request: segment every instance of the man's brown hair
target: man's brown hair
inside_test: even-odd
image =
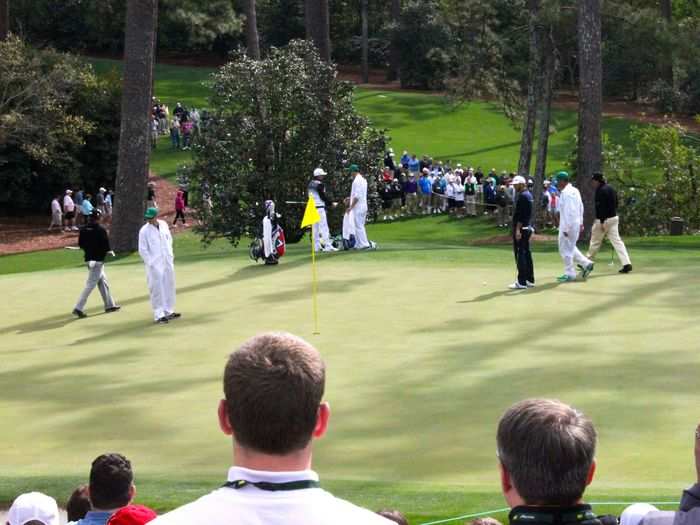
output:
[[[504,414],[499,423],[497,437],[499,458],[518,493],[527,504],[565,506],[574,504],[582,497],[586,487],[591,466],[594,460],[597,436],[592,422],[579,411],[559,401],[543,399],[530,399],[515,404]]]
[[[302,449],[308,445],[317,421],[317,417],[325,386],[325,365],[316,349],[304,340],[288,333],[267,333],[250,338],[236,351],[231,354],[224,372],[224,388],[228,416],[237,444],[266,454],[283,455]]]

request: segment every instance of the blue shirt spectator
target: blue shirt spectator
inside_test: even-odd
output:
[[[416,173],[420,171],[420,161],[414,156],[409,160],[408,167],[409,171],[412,172]]]
[[[410,158],[407,152],[404,152],[400,160],[401,165],[405,168],[408,168]]]
[[[432,184],[428,178],[427,176],[423,175],[419,180],[420,187],[423,194],[430,194],[432,191]]]
[[[81,206],[81,213],[86,216],[87,216],[91,215],[92,211],[93,211],[94,207],[90,201],[89,198],[84,198],[84,199]]]

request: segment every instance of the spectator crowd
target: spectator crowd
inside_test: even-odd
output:
[[[516,173],[503,171],[499,174],[494,167],[486,174],[481,167],[464,166],[460,163],[452,165],[451,161],[439,161],[424,155],[419,161],[416,155],[405,151],[397,162],[392,148],[385,153],[383,172],[378,177],[378,190],[382,203],[382,220],[393,220],[404,216],[427,215],[447,213],[459,217],[475,217],[482,214],[495,216],[499,228],[509,228],[516,194],[513,184]],[[546,179],[539,211],[544,215],[546,224],[556,227],[558,223],[557,203],[559,195],[556,185]],[[528,187],[532,188],[534,181],[528,177]]]
[[[223,433],[230,437],[234,461],[224,485],[205,496],[159,516],[147,507],[133,504],[136,496],[132,466],[128,458],[116,453],[102,454],[91,463],[88,484],[77,487],[66,506],[69,521],[77,525],[229,525],[368,525],[409,524],[404,515],[394,508],[373,512],[338,498],[320,487],[319,476],[312,468],[313,443],[327,433],[331,410],[324,398],[326,366],[317,350],[306,341],[287,333],[267,333],[252,337],[230,355],[223,374],[224,398],[218,401],[218,424]],[[509,508],[508,525],[700,525],[700,426],[695,431],[695,464],[698,482],[683,493],[678,510],[664,512],[646,504],[633,504],[618,517],[598,515],[583,497],[596,472],[597,429],[584,413],[560,401],[528,398],[509,407],[495,427],[498,471],[501,491]],[[57,500],[38,492],[19,494],[8,511],[7,525],[59,525]],[[498,525],[497,520],[477,519],[472,525]]]

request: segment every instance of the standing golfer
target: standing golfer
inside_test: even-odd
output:
[[[85,286],[72,313],[79,318],[85,318],[84,308],[91,292],[97,285],[104,304],[105,312],[109,313],[118,311],[121,307],[116,304],[111,295],[106,275],[104,271],[104,261],[107,254],[115,255],[111,249],[107,231],[99,224],[101,215],[100,210],[94,209],[89,217],[88,224],[80,230],[79,239],[79,246],[84,252],[84,259],[88,266],[88,278]]]
[[[367,200],[367,182],[361,174],[357,165],[354,164],[349,167],[350,174],[354,176],[348,207],[345,213],[350,214],[354,217],[355,243],[354,249],[372,249],[376,248],[376,244],[368,240],[365,228],[366,217],[368,209]]]
[[[321,168],[316,168],[313,173],[313,178],[310,183],[308,189],[309,194],[313,199],[320,218],[319,222],[313,225],[313,234],[316,251],[332,252],[337,250],[332,244],[330,240],[330,235],[325,208],[329,204],[331,204],[326,196],[323,182],[323,178],[327,173]]]
[[[172,237],[166,222],[157,219],[158,209],[150,206],[144,215],[148,222],[139,231],[139,253],[145,264],[148,284],[155,322],[162,324],[168,323],[172,319],[178,318],[182,315],[175,312],[175,289],[174,258],[172,246]]]
[[[516,193],[514,212],[512,220],[513,230],[513,244],[518,274],[515,282],[508,287],[511,289],[524,289],[535,286],[534,269],[530,246],[530,239],[532,232],[530,225],[533,211],[533,197],[528,189],[526,179],[521,176],[517,176],[511,181]]]
[[[595,197],[596,219],[593,224],[590,244],[587,256],[592,259],[596,256],[606,235],[613,246],[622,265],[623,265],[619,273],[628,273],[632,271],[632,265],[626,247],[619,234],[619,220],[617,213],[618,199],[615,191],[606,181],[602,173],[595,173],[592,178],[595,189]]]
[[[594,264],[579,251],[576,245],[583,226],[583,218],[584,206],[579,191],[569,183],[569,173],[562,171],[556,175],[557,186],[560,192],[559,207],[559,251],[565,265],[565,273],[557,279],[560,283],[574,281],[576,277],[575,263],[582,267],[582,278],[586,278],[593,270]]]

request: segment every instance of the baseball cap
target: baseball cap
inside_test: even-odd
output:
[[[65,191],[65,195],[66,194],[68,195],[73,193],[72,190],[68,189]]]
[[[98,191],[101,192],[106,192],[106,189],[104,187],[100,187]]]
[[[527,184],[527,183],[526,179],[522,176],[515,176],[510,183],[514,185],[519,184]]]
[[[557,182],[564,180],[568,181],[569,180],[569,176],[568,172],[564,171],[558,172],[555,178]]]
[[[644,518],[649,512],[658,511],[658,510],[655,506],[645,503],[637,503],[629,506],[623,511],[620,517],[620,525],[639,525]]]
[[[349,166],[349,172],[352,173],[359,173],[359,167],[355,164],[353,164]]]
[[[154,207],[151,207],[146,210],[144,217],[147,219],[151,219],[157,216],[158,214],[158,209]]]
[[[313,173],[313,176],[315,177],[324,176],[328,174],[321,168],[316,168]]]
[[[14,501],[8,512],[8,523],[11,525],[23,525],[28,522],[35,520],[39,521],[47,525],[59,525],[59,516],[58,507],[55,499],[49,496],[39,492],[30,492],[18,496]]]
[[[120,509],[111,516],[106,525],[143,525],[155,519],[158,515],[151,509],[141,505],[129,505]]]

